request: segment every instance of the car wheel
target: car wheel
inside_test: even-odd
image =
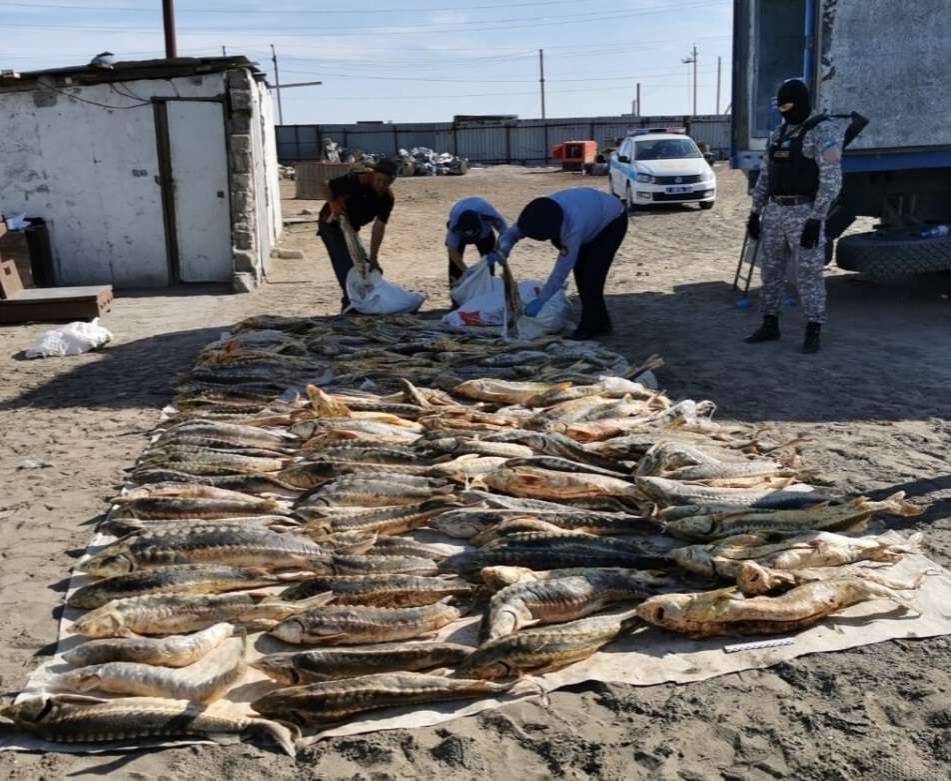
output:
[[[706,202],[700,202],[699,205],[701,209],[706,210],[712,209],[715,205],[715,201],[710,201]]]
[[[634,194],[632,190],[630,182],[628,182],[626,186],[626,196],[624,200],[627,210],[632,212],[636,210],[637,207],[635,201]]]

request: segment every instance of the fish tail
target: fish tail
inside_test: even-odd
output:
[[[521,677],[509,683],[501,684],[507,688],[507,694],[518,696],[540,696],[541,702],[546,708],[550,706],[550,701],[547,690],[543,687],[540,681],[532,677]]]
[[[297,613],[307,609],[315,607],[321,607],[327,604],[334,598],[334,591],[326,591],[296,602],[291,603]]]
[[[296,758],[296,744],[300,737],[299,729],[278,722],[265,719],[255,719],[246,730],[247,737],[257,737],[276,744],[292,758]]]

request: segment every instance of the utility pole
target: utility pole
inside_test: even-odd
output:
[[[544,65],[544,58],[543,49],[539,49],[540,79],[541,111],[541,118],[546,119],[545,90]]]
[[[162,4],[163,8],[163,16],[166,59],[172,59],[177,57],[177,47],[174,14],[174,0],[163,0]]]
[[[696,45],[694,43],[692,52],[693,68],[693,116],[697,116],[697,84],[698,62],[698,53]]]
[[[277,98],[278,108],[279,124],[283,125],[283,117],[279,75],[278,62],[274,45],[271,43],[272,56],[275,78],[275,90]]]
[[[641,98],[641,84],[638,82],[636,85],[636,108],[637,106],[636,115],[639,116],[643,116]]]
[[[689,65],[693,64],[693,115],[697,116],[697,73],[698,51],[695,43],[692,48],[692,56],[687,58],[682,59],[682,63]]]
[[[717,80],[716,103],[716,114],[719,115],[720,113],[721,85],[721,57],[717,56]]]
[[[227,56],[226,47],[225,45],[222,45],[222,56]]]

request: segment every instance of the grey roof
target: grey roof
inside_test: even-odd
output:
[[[31,83],[50,79],[80,85],[150,79],[163,79],[221,72],[237,68],[249,68],[257,78],[263,78],[264,74],[254,62],[243,56],[222,57],[182,58],[115,62],[111,67],[84,65],[23,72],[17,77],[0,77],[0,89],[7,88],[22,89]]]

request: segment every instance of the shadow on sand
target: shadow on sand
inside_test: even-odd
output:
[[[755,308],[737,309],[738,293],[726,282],[702,282],[677,286],[672,294],[647,291],[607,297],[616,330],[603,343],[637,361],[656,351],[667,361],[659,380],[673,397],[710,398],[718,403],[721,416],[743,420],[816,421],[951,419],[951,342],[947,338],[951,308],[940,284],[951,290],[951,278],[916,280],[899,284],[874,283],[855,276],[833,276],[828,281],[830,322],[825,329],[823,350],[810,357],[799,353],[803,326],[801,309],[785,309],[782,319],[783,340],[772,343],[746,346],[742,338],[758,325]],[[190,370],[198,350],[221,335],[219,326],[172,332],[108,346],[98,361],[85,363],[2,405],[0,409],[79,407],[160,407],[171,399],[178,374]],[[438,317],[439,312],[426,312],[424,318]],[[207,288],[194,293],[207,296]]]
[[[822,352],[809,356],[800,353],[805,320],[799,307],[786,308],[781,318],[781,341],[748,346],[742,339],[759,325],[755,299],[759,289],[752,290],[753,304],[748,310],[736,307],[741,295],[727,282],[704,282],[676,286],[673,294],[648,291],[607,297],[615,326],[614,334],[604,340],[607,346],[635,359],[654,351],[662,354],[667,364],[660,374],[660,381],[673,397],[711,398],[718,403],[722,416],[744,420],[815,421],[951,419],[951,342],[946,338],[951,322],[951,309],[945,291],[951,289],[951,278],[920,280],[898,284],[875,283],[857,276],[835,276],[828,279],[829,323],[824,327]]]

